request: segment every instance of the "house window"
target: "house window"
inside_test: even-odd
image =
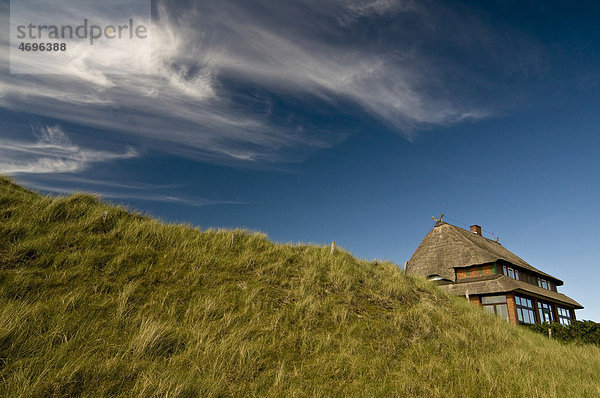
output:
[[[505,295],[500,295],[498,296],[485,296],[481,298],[482,307],[488,312],[508,321],[509,320],[507,303]]]
[[[552,290],[552,286],[550,281],[544,280],[546,279],[537,278],[537,285],[540,287],[548,290]]]
[[[513,279],[519,279],[519,274],[518,270],[511,268],[512,267],[503,266],[503,274]]]
[[[542,323],[546,322],[550,323],[554,321],[552,310],[552,305],[548,303],[542,301],[538,301],[538,310],[541,324]]]
[[[557,310],[559,319],[559,322],[563,325],[569,325],[571,324],[571,320],[570,311],[569,309],[563,307],[557,306]]]
[[[520,323],[524,323],[531,324],[535,323],[535,316],[533,304],[532,300],[528,298],[517,296],[515,298],[518,319]]]

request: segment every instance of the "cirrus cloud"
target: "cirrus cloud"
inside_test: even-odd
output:
[[[395,0],[251,1],[224,0],[219,2],[201,2],[163,1],[158,3],[151,36],[154,65],[149,75],[102,73],[101,65],[126,68],[129,57],[145,56],[146,47],[132,48],[130,53],[112,52],[110,46],[74,52],[67,73],[60,75],[3,75],[0,79],[0,107],[123,134],[133,145],[142,144],[162,151],[203,161],[246,165],[298,161],[316,149],[326,148],[341,142],[350,132],[343,126],[320,125],[309,117],[324,105],[338,109],[343,117],[351,117],[340,104],[348,104],[410,139],[420,130],[470,119],[484,118],[493,112],[471,92],[485,86],[485,81],[465,71],[464,65],[431,54],[427,49],[443,40],[462,53],[485,56],[497,52],[499,36],[466,12],[453,11],[438,3]],[[41,158],[39,163],[4,162],[4,169],[13,172],[47,169],[66,171],[88,165],[94,161],[55,156]],[[274,99],[302,100],[304,113],[292,113],[273,106]]]
[[[129,159],[139,156],[133,148],[128,148],[121,153],[85,149],[73,144],[60,126],[54,126],[45,126],[34,129],[34,133],[37,137],[37,141],[18,141],[0,138],[0,174],[14,175],[26,174],[72,173],[82,171],[93,164],[122,159]]]

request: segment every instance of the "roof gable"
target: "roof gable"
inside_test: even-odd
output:
[[[538,274],[546,276],[558,285],[563,285],[562,281],[535,268],[505,248],[499,243],[453,225],[443,222],[438,222],[435,226],[425,237],[409,261],[406,268],[408,272],[416,273],[426,276],[437,274],[447,279],[455,280],[454,268],[504,261]]]

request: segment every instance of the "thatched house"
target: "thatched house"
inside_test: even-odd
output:
[[[564,281],[538,270],[505,248],[500,243],[482,236],[481,227],[477,225],[471,226],[471,232],[442,221],[438,221],[434,227],[425,237],[406,265],[406,272],[422,275],[435,282],[441,287],[456,295],[465,296],[468,300],[501,317],[515,324],[554,322],[569,324],[575,319],[575,309],[583,309],[581,305],[574,300],[557,291],[557,286],[562,286]]]

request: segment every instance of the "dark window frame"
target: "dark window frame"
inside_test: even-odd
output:
[[[546,322],[551,323],[555,321],[554,316],[553,308],[553,304],[541,300],[537,300],[537,307],[540,324]]]
[[[557,305],[556,308],[557,306],[558,321],[563,325],[570,325],[572,321],[571,313],[571,309]]]
[[[508,310],[508,301],[506,295],[497,295],[493,296],[481,296],[481,304],[484,310],[501,318],[505,320],[510,322],[510,314]],[[491,302],[485,303],[486,299],[492,300]],[[491,311],[487,310],[491,308]]]
[[[523,296],[515,295],[515,303],[518,321],[522,324],[535,324],[536,322],[534,302],[532,298],[527,297]]]

